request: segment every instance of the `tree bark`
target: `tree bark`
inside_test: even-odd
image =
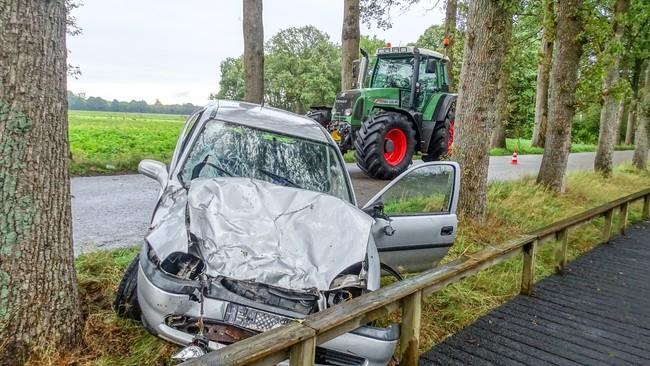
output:
[[[509,117],[508,108],[508,92],[507,87],[509,80],[510,71],[506,61],[502,66],[497,87],[496,109],[495,126],[492,133],[491,140],[491,148],[506,148],[506,134],[507,122]]]
[[[359,23],[360,15],[360,5],[359,0],[344,0],[344,16],[342,28],[342,49],[341,72],[341,82],[342,90],[349,90],[353,88],[355,83],[352,70],[353,61],[359,58],[360,36],[360,27]]]
[[[615,136],[614,140],[615,140],[614,146],[619,145],[621,142],[622,133],[621,132],[621,128],[623,123],[625,110],[625,100],[623,97],[622,99],[618,101],[618,106],[617,108],[615,122],[616,120],[615,129],[614,127]]]
[[[634,140],[634,134],[636,114],[636,104],[637,106],[636,98],[633,96],[630,102],[627,120],[626,131],[624,143],[626,145],[631,145]]]
[[[66,85],[66,13],[64,0],[0,0],[0,164],[0,340],[0,364],[21,364],[31,353],[62,351],[76,344],[80,339],[82,324],[74,265],[71,222]]]
[[[460,80],[456,119],[457,138],[455,142],[454,154],[462,167],[459,209],[461,214],[471,219],[484,220],[487,201],[487,176],[489,160],[490,137],[495,121],[495,104],[497,83],[509,40],[504,38],[509,35],[512,24],[511,10],[505,0],[476,0],[469,3],[468,22]]]
[[[544,29],[541,42],[538,66],[536,88],[535,117],[535,122],[531,144],[536,147],[544,147],[547,128],[548,108],[549,77],[553,55],[554,31],[554,4],[553,0],[544,0]]]
[[[263,21],[263,0],[243,0],[243,24],[244,46],[244,56],[245,90],[244,99],[249,102],[261,104],[264,99],[264,44]]]
[[[594,166],[595,170],[605,176],[611,176],[613,169],[613,152],[616,141],[616,137],[619,133],[617,126],[617,115],[619,104],[619,100],[612,92],[612,88],[616,87],[619,77],[620,64],[622,56],[620,51],[616,55],[612,55],[613,59],[608,66],[606,75],[603,81],[603,106],[601,110],[598,145]],[[625,28],[624,24],[621,20],[625,15],[629,6],[629,0],[616,0],[615,7],[614,38],[609,50],[611,53],[616,44],[621,44]]]
[[[554,54],[550,76],[549,105],[546,140],[544,146],[545,150],[537,180],[539,184],[544,185],[557,192],[562,192],[564,188],[564,180],[570,149],[572,120],[575,113],[575,93],[576,89],[579,63],[583,45],[578,36],[582,31],[582,21],[580,15],[582,0],[563,0],[558,2],[557,11],[556,37],[554,47]]]
[[[648,165],[648,126],[650,118],[650,60],[646,60],[646,65],[644,73],[639,77],[639,81],[642,85],[638,92],[637,113],[637,124],[635,134],[635,148],[633,156],[633,164],[639,169],[646,170]]]
[[[445,36],[448,38],[449,42],[448,46],[446,48],[447,55],[449,59],[448,70],[448,80],[450,91],[455,89],[455,81],[453,78],[453,72],[452,72],[454,61],[454,45],[456,36],[457,20],[457,0],[447,0],[446,5],[445,32]]]

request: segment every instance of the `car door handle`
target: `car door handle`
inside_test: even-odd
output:
[[[452,235],[452,234],[454,231],[454,227],[452,226],[443,226],[440,233],[441,236],[447,236]]]

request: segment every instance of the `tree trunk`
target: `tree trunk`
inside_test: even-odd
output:
[[[625,99],[623,98],[618,102],[618,106],[615,119],[616,121],[615,130],[614,128],[615,134],[615,142],[614,146],[619,145],[620,145],[621,141],[621,134],[622,136],[621,129],[625,114]]]
[[[244,99],[249,102],[261,104],[264,99],[264,44],[263,21],[263,0],[243,0],[243,24],[244,46],[244,54],[245,90]]]
[[[537,180],[538,183],[544,185],[557,192],[562,192],[564,188],[564,179],[570,150],[572,121],[575,111],[575,93],[577,84],[579,63],[583,45],[578,36],[582,31],[582,21],[580,17],[580,9],[582,5],[582,0],[564,0],[558,2],[557,11],[556,37],[554,47],[554,54],[550,76],[549,105],[546,140],[544,146],[545,150]]]
[[[461,187],[459,207],[460,213],[469,218],[482,220],[485,214],[487,201],[487,177],[489,161],[490,137],[495,121],[495,106],[497,83],[509,40],[505,37],[511,33],[512,21],[511,12],[506,1],[499,0],[476,0],[469,3],[467,34],[464,47],[464,55],[459,87],[456,118],[457,138],[455,142],[454,154],[462,167],[461,178]]]
[[[637,124],[635,134],[635,148],[633,158],[633,164],[639,169],[646,170],[648,163],[648,126],[650,118],[650,60],[647,60],[644,74],[640,75],[639,80],[642,86],[638,91],[637,114]]]
[[[617,113],[619,105],[619,100],[612,92],[619,79],[619,73],[621,57],[620,50],[613,58],[612,62],[608,65],[607,72],[603,82],[603,105],[601,110],[598,145],[594,166],[595,170],[605,176],[611,176],[613,169],[613,152],[616,141],[616,136],[619,134],[617,128]],[[629,6],[629,0],[616,0],[615,7],[614,38],[612,43],[609,48],[609,52],[612,52],[616,45],[621,43],[624,33],[625,26],[621,19],[626,13]]]
[[[506,148],[506,127],[509,115],[508,110],[508,90],[507,86],[508,84],[510,71],[508,62],[504,62],[502,66],[497,87],[496,109],[495,126],[492,133],[491,140],[491,148]]]
[[[342,48],[341,71],[341,84],[342,90],[349,90],[353,88],[355,83],[352,70],[353,61],[359,58],[360,30],[359,20],[360,14],[360,7],[359,0],[344,0],[344,16],[342,28]]]
[[[535,115],[535,122],[531,144],[536,147],[544,147],[547,129],[548,107],[549,77],[553,55],[554,31],[554,4],[553,0],[544,0],[544,30],[541,42],[540,52],[538,66],[536,88]]]
[[[633,144],[636,113],[636,104],[637,106],[636,98],[633,96],[630,102],[627,120],[626,131],[624,143],[625,145],[629,145]]]
[[[0,131],[0,275],[0,364],[20,364],[33,352],[62,351],[76,344],[80,339],[82,324],[74,265],[71,222],[66,85],[66,13],[64,0],[1,0],[0,6]]]
[[[449,43],[446,48],[448,59],[449,57],[448,70],[448,80],[450,91],[455,89],[455,81],[453,78],[453,72],[452,72],[454,61],[454,45],[456,36],[457,20],[457,0],[447,0],[446,5],[445,31],[445,35],[448,39]]]

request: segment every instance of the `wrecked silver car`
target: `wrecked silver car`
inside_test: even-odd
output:
[[[140,254],[126,270],[114,304],[115,310],[121,315],[141,320],[148,331],[159,337],[186,347],[176,357],[180,359],[195,357],[309,315],[379,288],[382,271],[398,276],[400,272],[422,270],[435,266],[450,248],[456,235],[456,204],[459,185],[459,166],[451,161],[416,165],[391,182],[361,209],[357,208],[350,178],[341,154],[327,132],[314,121],[288,112],[246,103],[220,101],[212,104],[190,117],[183,128],[170,166],[150,160],[140,162],[139,172],[160,182],[161,188],[158,201]],[[400,329],[395,325],[384,328],[367,325],[318,346],[315,362],[326,365],[386,365],[392,358]]]

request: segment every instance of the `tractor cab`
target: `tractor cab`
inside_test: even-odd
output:
[[[386,47],[378,49],[373,66],[368,73],[368,54],[361,49],[362,58],[355,62],[353,69],[356,74],[356,88],[339,93],[331,110],[323,108],[312,110],[309,115],[327,128],[343,153],[354,149],[358,166],[368,175],[381,179],[392,179],[408,168],[416,151],[421,152],[425,161],[438,160],[449,151],[453,138],[453,111],[456,96],[449,93],[447,57],[435,51],[409,46],[405,47]]]

